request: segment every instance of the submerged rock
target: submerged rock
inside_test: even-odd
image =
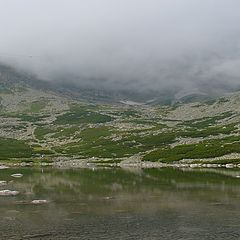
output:
[[[46,200],[34,200],[30,203],[35,204],[45,204],[49,202]]]
[[[12,177],[19,178],[23,177],[23,174],[17,173],[18,174],[13,174],[11,175]]]
[[[0,170],[8,169],[10,167],[4,166],[0,166]]]
[[[7,182],[5,181],[0,181],[0,186],[3,186],[7,184]]]
[[[15,196],[19,194],[19,192],[17,191],[5,190],[1,190],[0,192],[0,196]]]

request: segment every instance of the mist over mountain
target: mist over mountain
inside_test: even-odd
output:
[[[117,96],[118,99],[131,97],[137,100],[145,99],[143,101],[159,98],[179,99],[187,95],[217,96],[240,89],[240,24],[240,2],[236,0],[154,0],[146,1],[126,0],[118,1],[98,0],[85,1],[73,0],[69,1],[49,0],[36,1],[24,0],[10,0],[1,2],[0,15],[0,26],[2,30],[0,44],[0,59],[2,63],[35,75],[39,79],[47,80],[57,88],[65,89],[77,95],[83,90],[92,94]]]

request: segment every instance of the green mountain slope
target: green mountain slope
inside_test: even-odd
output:
[[[228,163],[235,164],[240,164],[240,93],[202,103],[193,103],[170,106],[124,104],[106,104],[89,103],[72,98],[68,95],[63,94],[46,83],[35,80],[30,76],[13,72],[9,73],[9,69],[1,70],[0,82],[0,158],[2,163],[64,163],[68,162],[86,164],[138,164],[145,162],[176,164],[190,164],[194,163],[203,164],[210,163],[224,165]]]

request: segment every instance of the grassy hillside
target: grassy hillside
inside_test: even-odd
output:
[[[83,159],[96,163],[117,163],[130,159],[137,159],[143,161],[174,163],[186,161],[193,162],[221,162],[238,163],[240,158],[240,134],[239,130],[240,124],[240,93],[228,97],[202,103],[179,104],[172,107],[151,106],[147,105],[107,104],[90,104],[68,98],[50,91],[37,90],[27,85],[23,87],[17,86],[9,87],[1,81],[0,101],[0,156],[1,160],[21,162],[32,161],[43,161],[50,162],[62,159]]]

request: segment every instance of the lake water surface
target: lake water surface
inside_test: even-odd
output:
[[[64,170],[43,168],[45,169],[20,168],[0,170],[0,181],[6,180],[8,185],[0,186],[0,190],[6,189],[20,191],[19,195],[12,197],[0,196],[0,239],[141,239],[187,239],[240,239],[240,170],[228,169],[206,169],[192,170],[188,169],[182,170],[168,168],[164,169],[78,169]],[[48,203],[40,205],[32,204],[31,200],[48,200]],[[10,176],[15,173],[23,173],[23,178],[14,178]]]

